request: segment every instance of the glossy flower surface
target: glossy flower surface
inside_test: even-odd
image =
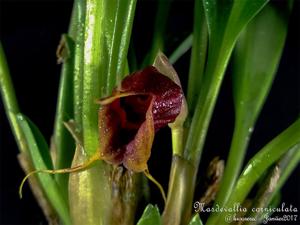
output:
[[[100,158],[112,164],[117,165],[123,164],[128,169],[136,172],[140,172],[147,169],[147,162],[150,156],[155,133],[161,128],[174,121],[180,112],[183,99],[183,93],[181,87],[166,76],[162,74],[152,65],[142,70],[125,77],[120,86],[114,90],[112,95],[106,98],[100,100],[99,119],[100,151]]]

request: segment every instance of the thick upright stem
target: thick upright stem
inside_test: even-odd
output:
[[[188,224],[191,217],[191,210],[194,190],[190,190],[190,188],[194,188],[195,184],[195,177],[196,170],[194,166],[184,159],[176,155],[173,156],[171,171],[170,177],[168,194],[167,201],[162,217],[164,225],[183,225]]]

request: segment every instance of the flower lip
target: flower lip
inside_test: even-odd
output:
[[[161,128],[174,121],[180,112],[183,96],[182,89],[169,78],[157,71],[155,67],[149,66],[143,70],[132,74],[126,77],[122,82],[120,86],[114,90],[112,95],[99,101],[102,106],[99,110],[99,122],[100,150],[101,158],[110,163],[118,165],[122,163],[128,169],[138,172],[144,171],[147,167],[147,162],[150,156],[153,141],[155,132]]]

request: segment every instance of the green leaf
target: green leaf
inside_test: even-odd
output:
[[[1,93],[4,105],[5,108],[7,112],[15,113],[15,114],[19,113],[19,108],[12,82],[9,71],[4,51],[2,45],[1,41],[0,44],[0,81]]]
[[[48,169],[50,170],[54,168],[49,149],[49,147],[43,136],[35,124],[34,124],[27,118],[21,114],[18,114],[17,116],[20,123],[25,134],[25,138],[26,136],[28,142],[30,140],[33,144],[32,139],[27,138],[30,137],[28,132],[31,132],[33,136],[36,146],[39,151],[38,152],[34,151],[33,152],[31,147],[30,152],[30,153],[32,157],[37,158],[41,158],[46,167],[43,169]],[[26,124],[22,121],[26,121],[31,131],[27,130]],[[39,169],[41,168],[37,168],[35,169]],[[25,132],[26,129],[26,134]]]
[[[53,169],[52,163],[50,155],[49,149],[45,140],[40,132],[36,126],[21,114],[17,115],[18,122],[28,144],[28,149],[34,166],[36,170]],[[71,224],[68,208],[68,205],[65,198],[61,194],[60,189],[55,180],[53,175],[48,174],[44,173],[37,174],[37,175],[41,185],[49,201],[54,208],[61,219],[65,225]]]
[[[25,153],[28,152],[28,148],[25,141],[24,140],[24,135],[22,131],[18,122],[17,115],[20,112],[17,100],[12,82],[10,74],[5,55],[1,42],[0,43],[0,90],[2,99],[7,117],[8,119],[16,141],[20,151]]]
[[[133,20],[135,13],[136,0],[125,1],[123,0],[112,0],[110,1],[104,1],[105,7],[105,13],[107,14],[105,17],[105,27],[106,41],[108,52],[108,62],[107,85],[107,89],[108,93],[111,93],[112,89],[121,81],[125,74],[125,68],[127,61],[127,56],[129,45],[132,28]]]
[[[189,224],[190,225],[203,225],[203,224],[199,216],[199,214],[196,214],[191,220]]]
[[[271,86],[280,60],[284,45],[288,26],[288,19],[290,10],[286,3],[281,5],[280,9],[271,5],[267,5],[251,22],[246,29],[241,35],[238,41],[234,52],[233,71],[234,105],[235,103],[235,128],[230,150],[220,188],[222,191],[217,194],[216,204],[223,205],[229,196],[234,186],[240,171],[248,144],[257,118],[261,110]]]
[[[94,155],[98,147],[98,117],[97,113],[99,106],[94,102],[101,97],[101,93],[106,84],[106,77],[103,72],[104,64],[103,66],[104,61],[102,57],[104,37],[103,20],[104,16],[103,7],[103,0],[87,0],[86,3],[85,22],[83,52],[83,59],[81,59],[84,64],[83,67],[83,71],[84,75],[82,79],[83,84],[82,95],[82,125],[84,148],[88,155],[90,156]]]
[[[206,60],[207,49],[208,39],[208,31],[203,4],[202,5],[202,0],[196,0],[194,8],[194,18],[193,37],[193,41],[190,65],[189,75],[187,97],[190,113],[192,115],[195,107],[198,96],[199,90],[201,87]]]
[[[262,184],[259,184],[259,188],[255,197],[252,201],[252,203],[249,209],[256,208],[275,208],[279,205],[280,201],[279,197],[279,191],[286,180],[293,170],[299,164],[300,160],[300,144],[298,144],[293,147],[286,153],[284,155],[272,168],[267,170],[267,175],[262,177],[263,179]],[[247,217],[255,218],[256,223],[248,221],[245,225],[252,225],[257,223],[257,221],[262,221],[265,217],[270,217],[272,212],[256,212],[248,209]]]
[[[228,208],[232,207],[236,203],[240,203],[244,201],[247,196],[254,185],[268,168],[281,158],[281,157],[293,147],[300,144],[300,117],[294,123],[270,142],[253,157],[249,161],[247,165],[239,178],[237,183],[224,207]],[[219,216],[209,220],[207,224],[226,224],[223,219],[225,215],[220,212]]]
[[[208,56],[207,62],[201,87],[194,115],[192,121],[185,152],[185,157],[192,162],[198,167],[208,127],[216,101],[224,74],[235,43],[241,31],[247,24],[261,9],[269,0],[259,0],[255,1],[251,0],[236,1],[226,0],[203,0],[204,7],[206,15],[206,19],[208,24],[209,39]]]
[[[279,160],[278,165],[281,171],[281,173],[280,177],[276,186],[276,188],[272,194],[271,200],[276,197],[280,190],[283,186],[291,174],[296,168],[299,165],[300,161],[300,144],[297,144],[292,148]]]
[[[164,52],[165,36],[166,25],[167,25],[170,7],[172,0],[167,0],[169,1],[163,0],[158,0],[158,4],[155,17],[154,29],[153,32],[152,44],[149,51],[142,64],[142,68],[152,64],[158,52],[159,51]]]
[[[76,89],[76,95],[74,95],[75,88],[74,87],[74,82],[77,81],[74,77],[78,78],[79,71],[75,70],[75,51],[77,52],[77,61],[79,56],[78,49],[79,47],[78,40],[82,32],[78,24],[82,24],[80,16],[83,10],[79,7],[82,5],[82,1],[78,0],[74,1],[71,18],[69,26],[68,34],[62,35],[61,42],[58,48],[63,50],[64,54],[62,59],[63,65],[62,65],[56,111],[54,126],[53,141],[51,145],[52,150],[55,152],[56,156],[55,168],[58,169],[70,167],[74,152],[75,147],[74,142],[70,134],[65,127],[63,123],[75,118],[79,122],[77,127],[81,127],[81,119],[78,118],[78,112],[81,106],[77,103],[76,115],[74,115],[74,102],[78,102],[77,95],[80,95]],[[61,186],[62,193],[66,196],[68,196],[68,174],[56,174],[55,176],[59,185]]]
[[[262,11],[247,27],[238,40],[236,48],[234,52],[233,70],[234,100],[236,113],[239,120],[243,119],[247,121],[248,124],[253,124],[257,118],[272,84],[280,60],[284,45],[288,27],[288,20],[291,9],[287,7],[287,4],[280,4],[281,8],[269,4]]]
[[[84,48],[85,28],[86,4],[86,0],[75,0],[73,7],[73,13],[71,22],[69,32],[74,40],[75,41],[74,58],[73,81],[73,101],[74,115],[74,119],[76,123],[76,127],[80,133],[82,130],[82,123],[83,91],[83,85],[84,63]],[[76,31],[76,35],[74,35],[74,30]]]
[[[211,43],[213,45],[222,45],[224,41],[228,45],[234,42],[240,32],[244,27],[257,13],[268,1],[266,0],[255,0],[257,1],[247,0],[242,1],[236,0],[203,0],[204,7],[205,9]],[[222,41],[217,43],[217,40]]]
[[[27,160],[30,160],[29,164],[33,164],[37,168],[41,167],[46,168],[53,168],[51,159],[49,154],[49,150],[47,145],[44,139],[36,127],[26,121],[19,113],[18,105],[11,80],[8,69],[3,50],[0,43],[0,88],[3,101],[10,124],[20,151],[25,155],[29,155],[32,157],[26,157]],[[68,213],[68,206],[64,198],[60,194],[60,189],[53,177],[47,174],[43,178],[38,175],[39,180],[41,185],[44,189],[48,200],[55,209],[57,213],[60,217],[65,225],[71,224],[70,219]],[[36,156],[33,159],[32,155]],[[40,152],[40,148],[43,149]],[[44,196],[40,197],[44,199]],[[44,203],[45,206],[48,203]]]
[[[159,210],[157,206],[153,206],[152,204],[148,204],[148,205],[145,209],[142,216],[141,217],[138,222],[137,225],[160,225],[162,224],[161,221]]]
[[[186,143],[184,154],[184,158],[194,164],[195,168],[198,168],[209,125],[223,78],[234,46],[239,34],[251,20],[263,7],[269,0],[259,0],[255,1],[251,0],[245,0],[241,1],[237,0],[203,0],[205,14],[208,26],[209,39],[208,54],[207,61],[204,74],[201,80],[201,87],[195,110],[193,115],[191,115],[192,118]],[[190,191],[193,192],[195,187],[190,187]]]
[[[84,147],[89,155],[93,155],[97,149],[98,145],[98,126],[97,111],[99,107],[95,102],[99,98],[110,93],[112,89],[116,84],[125,74],[125,68],[127,61],[127,55],[133,20],[135,10],[136,0],[125,1],[117,0],[111,1],[91,0],[87,0],[85,23],[84,54],[83,100],[82,113]]]
[[[175,49],[173,53],[170,54],[169,59],[170,63],[172,64],[176,63],[178,59],[184,55],[191,47],[193,42],[193,35],[191,34],[185,38],[179,46]]]
[[[74,155],[74,142],[70,134],[65,127],[63,123],[73,118],[73,77],[74,55],[74,43],[72,39],[67,35],[62,36],[61,44],[60,44],[66,53],[63,60],[64,63],[62,68],[60,81],[59,90],[55,120],[54,128],[53,141],[51,147],[55,151],[56,155],[56,159],[55,168],[57,169],[70,167],[73,155]],[[62,189],[62,191],[67,197],[68,178],[68,174],[57,174],[56,177],[58,182]]]

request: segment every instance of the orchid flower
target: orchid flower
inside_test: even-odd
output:
[[[24,183],[27,178],[34,173],[41,172],[45,172],[54,174],[59,173],[69,173],[84,170],[97,160],[103,160],[110,164],[118,166],[122,164],[126,168],[134,172],[144,172],[146,176],[156,184],[161,191],[163,198],[166,199],[164,192],[161,186],[149,173],[147,163],[150,157],[155,134],[159,129],[168,125],[172,128],[176,128],[182,124],[186,116],[187,107],[183,92],[177,74],[164,55],[159,53],[154,64],[158,67],[149,66],[140,71],[131,74],[124,78],[120,85],[114,89],[110,96],[100,99],[98,102],[100,106],[98,114],[99,118],[98,124],[99,128],[99,150],[88,161],[81,165],[71,168],[56,170],[37,170],[30,173],[24,178],[20,188],[20,195]],[[160,71],[165,73],[164,75]]]
[[[122,164],[128,169],[137,172],[143,171],[147,169],[147,162],[151,153],[151,149],[154,137],[156,131],[174,121],[179,114],[183,100],[183,93],[181,87],[166,76],[162,74],[152,65],[142,70],[134,73],[126,77],[122,82],[120,86],[114,90],[112,95],[99,101],[102,106],[99,111],[100,158],[108,162],[117,165]]]

